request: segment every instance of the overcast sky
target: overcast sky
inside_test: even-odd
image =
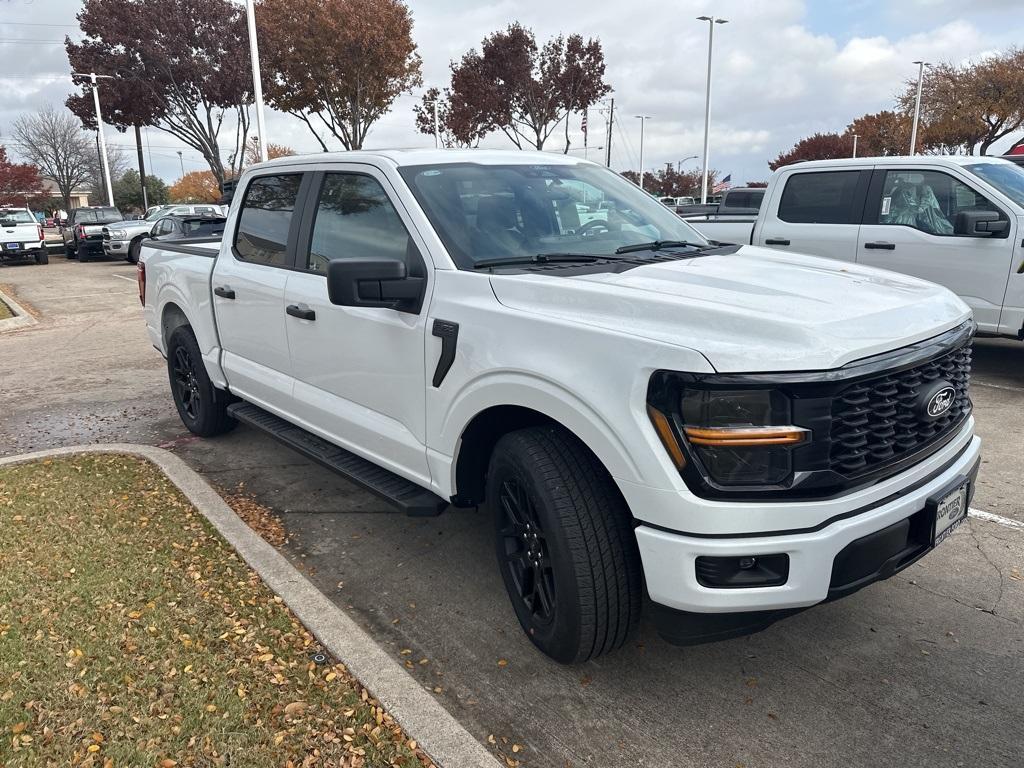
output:
[[[618,171],[638,166],[639,114],[651,115],[645,134],[644,166],[649,169],[701,153],[708,26],[694,17],[713,13],[730,21],[716,27],[712,109],[711,166],[733,176],[734,183],[767,178],[767,162],[802,137],[817,131],[839,131],[860,114],[889,107],[902,82],[916,75],[913,59],[963,61],[1008,47],[1024,39],[1020,0],[885,0],[641,0],[527,0],[481,3],[477,0],[409,0],[415,22],[413,33],[423,60],[424,86],[447,84],[448,64],[491,32],[516,20],[534,29],[540,42],[559,33],[576,33],[599,38],[603,44],[618,117],[613,144],[613,165]],[[15,117],[50,102],[58,107],[72,90],[62,39],[66,33],[74,37],[80,0],[0,0],[0,144],[5,142]],[[366,148],[432,145],[432,138],[415,133],[412,112],[419,93],[398,99],[391,112],[371,129]],[[182,149],[185,171],[207,168],[199,154],[165,133],[150,127],[148,137],[154,171],[170,182],[181,175],[177,150]],[[268,111],[267,140],[314,152],[318,146],[302,122]],[[590,146],[604,144],[603,116],[591,112]],[[108,127],[108,142],[133,150],[131,138]],[[570,123],[574,144],[582,146],[578,115]],[[486,139],[485,146],[506,147],[503,136]],[[231,143],[234,131],[225,126],[224,145]]]

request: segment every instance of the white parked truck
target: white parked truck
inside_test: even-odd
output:
[[[39,264],[48,264],[48,258],[42,226],[29,208],[0,207],[0,263],[15,261],[33,260]]]
[[[1024,338],[1024,168],[999,158],[972,156],[915,156],[813,161],[780,168],[772,176],[758,215],[687,217],[687,221],[707,237],[719,242],[750,243],[776,249],[813,254],[916,276],[943,285],[958,294],[972,308],[980,334]]]
[[[306,155],[251,166],[242,174],[222,239],[143,244],[138,274],[149,338],[166,358],[173,400],[185,425],[197,435],[214,436],[244,421],[415,515],[434,515],[450,505],[488,510],[499,569],[526,637],[561,662],[578,662],[619,647],[636,624],[645,592],[659,632],[675,643],[700,642],[755,631],[779,618],[891,576],[934,549],[966,516],[980,457],[968,388],[973,324],[969,308],[946,288],[863,266],[748,246],[714,246],[655,199],[601,165],[558,155],[524,152],[412,150]],[[586,199],[606,216],[581,221],[578,203]]]

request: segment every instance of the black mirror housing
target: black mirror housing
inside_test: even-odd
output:
[[[1007,236],[1009,228],[1009,222],[1001,218],[999,214],[993,211],[962,211],[957,215],[954,230],[955,234],[972,237]]]
[[[425,279],[416,277],[409,277],[406,262],[395,259],[379,259],[353,258],[328,261],[327,269],[327,284],[329,300],[333,304],[341,306],[376,307],[418,313],[421,306]]]

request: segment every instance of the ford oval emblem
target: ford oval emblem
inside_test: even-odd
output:
[[[951,408],[955,401],[956,397],[956,392],[953,386],[949,385],[945,385],[933,393],[931,395],[927,401],[925,409],[928,416],[932,419],[938,418],[944,414]]]

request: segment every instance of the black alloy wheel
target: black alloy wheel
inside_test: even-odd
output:
[[[503,547],[501,566],[506,569],[524,609],[528,612],[535,625],[548,625],[552,621],[557,607],[552,562],[545,536],[534,502],[526,488],[513,476],[502,481],[499,500],[499,533]]]
[[[192,420],[198,420],[201,412],[202,399],[194,368],[188,352],[184,346],[177,346],[174,351],[174,358],[172,364],[173,375],[172,382],[175,389],[176,398],[180,403],[185,415]]]

